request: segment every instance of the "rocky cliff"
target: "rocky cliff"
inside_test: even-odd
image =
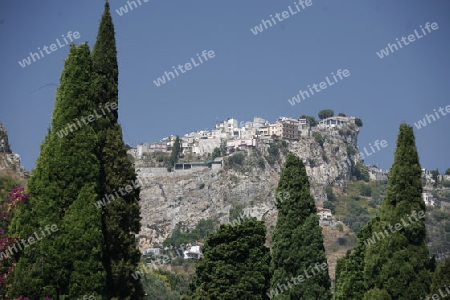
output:
[[[28,171],[21,165],[20,156],[12,152],[8,139],[8,135],[6,130],[0,121],[0,175],[12,175],[19,178],[24,179],[28,176]]]
[[[265,161],[264,167],[254,163],[256,159],[267,155],[268,144],[261,144],[254,150],[245,151],[246,158],[243,166],[239,168],[227,167],[227,158],[223,167],[215,170],[207,168],[196,171],[187,172],[167,172],[150,173],[141,169],[138,175],[145,183],[141,190],[141,203],[142,227],[139,238],[141,250],[155,244],[160,244],[165,238],[169,236],[177,224],[181,223],[184,228],[192,229],[200,219],[216,218],[222,223],[229,223],[229,209],[238,204],[244,205],[244,213],[265,221],[270,233],[275,226],[277,212],[274,204],[275,190],[278,183],[280,171],[284,161],[284,155],[280,154],[279,161],[271,166]],[[318,206],[327,199],[324,189],[326,185],[345,186],[345,179],[350,179],[352,167],[359,158],[356,153],[359,128],[352,126],[344,129],[322,129],[314,128],[309,137],[302,137],[300,141],[288,142],[288,150],[302,158],[305,164],[311,184],[311,190]]]

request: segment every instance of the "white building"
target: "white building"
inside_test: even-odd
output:
[[[332,117],[324,119],[320,121],[319,120],[318,127],[321,128],[329,128],[346,126],[350,124],[354,124],[355,122],[355,117],[350,117],[334,116],[336,117]]]
[[[159,248],[148,248],[143,251],[143,255],[149,255],[147,254],[157,255],[161,254],[161,249]]]
[[[318,207],[317,210],[317,215],[319,216],[320,220],[327,220],[332,218],[332,214],[330,209],[327,209],[322,207]]]
[[[194,259],[198,259],[203,256],[199,245],[194,245],[196,246],[190,246],[187,250],[183,252],[183,257],[184,259],[188,259],[192,258]]]
[[[422,195],[422,197],[427,207],[428,206],[433,206],[434,208],[435,204],[434,198],[432,194],[428,192],[423,192]]]

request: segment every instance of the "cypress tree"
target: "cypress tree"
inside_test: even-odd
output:
[[[314,199],[310,193],[310,187],[305,167],[301,159],[293,154],[289,153],[282,171],[276,192],[277,195],[283,195],[282,199],[277,199],[276,204],[278,211],[278,217],[276,227],[273,234],[273,241],[271,267],[271,291],[281,294],[275,299],[331,299],[331,285],[323,241],[322,231],[320,226]]]
[[[349,299],[354,300],[358,300],[363,299],[365,291],[365,287],[363,275],[364,273],[364,261],[366,246],[363,242],[372,236],[372,232],[373,224],[377,222],[378,218],[373,218],[365,225],[361,229],[357,236],[358,240],[355,248],[347,253],[345,257],[338,259],[336,268],[334,300],[345,300]]]
[[[251,218],[245,218],[243,222],[235,226],[228,224],[220,226],[215,233],[209,235],[202,250],[204,255],[197,264],[194,278],[190,286],[190,291],[181,299],[216,299],[220,300],[237,299],[267,299],[266,292],[269,285],[269,249],[264,246],[265,241],[266,229],[263,221],[258,221],[253,217]]]
[[[105,293],[106,275],[102,262],[103,235],[101,231],[101,213],[92,204],[98,197],[98,188],[100,163],[97,157],[98,147],[98,139],[93,127],[80,121],[84,117],[92,115],[95,108],[91,100],[92,61],[88,44],[83,44],[77,47],[72,44],[61,77],[52,118],[52,125],[41,147],[41,152],[28,184],[30,199],[23,207],[19,208],[14,217],[10,229],[26,240],[35,233],[40,237],[22,251],[14,275],[11,296],[23,295],[33,299],[41,299],[46,296],[59,299],[64,295],[72,299],[88,294],[94,294],[100,300]],[[67,134],[61,134],[60,130],[67,130]]]
[[[102,223],[105,242],[103,257],[103,262],[107,272],[107,283],[108,299],[141,299],[144,293],[140,281],[134,280],[131,275],[137,270],[140,259],[140,253],[137,247],[137,241],[135,235],[139,233],[140,229],[139,185],[135,185],[130,189],[131,184],[137,182],[135,170],[127,156],[127,150],[122,137],[122,130],[118,122],[118,70],[116,44],[114,33],[114,27],[111,16],[109,3],[106,2],[98,32],[96,43],[92,52],[94,75],[93,86],[95,93],[94,99],[98,107],[104,110],[105,117],[101,118],[96,124],[100,147],[101,197],[106,196],[115,198],[102,208]]]
[[[426,241],[425,213],[426,208],[422,195],[421,169],[412,126],[401,123],[395,153],[394,162],[389,174],[388,190],[379,212],[379,221],[373,228],[373,239],[377,235],[378,242],[367,247],[364,259],[364,277],[366,288],[365,299],[373,299],[373,295],[381,293],[395,299],[418,299],[429,292],[432,266]]]

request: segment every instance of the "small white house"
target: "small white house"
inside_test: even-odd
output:
[[[428,192],[423,192],[422,195],[424,201],[427,207],[428,206],[435,206],[435,203],[434,198],[432,194]]]
[[[151,254],[153,255],[157,255],[161,254],[161,249],[159,248],[148,248],[143,251],[143,255],[147,255]]]
[[[192,258],[194,259],[198,259],[203,256],[203,255],[200,249],[200,245],[194,245],[196,246],[192,246],[185,251],[184,250],[183,257],[184,259],[188,259]]]
[[[332,218],[332,214],[330,209],[327,209],[322,207],[318,207],[317,210],[317,215],[319,216],[320,220],[327,220]]]

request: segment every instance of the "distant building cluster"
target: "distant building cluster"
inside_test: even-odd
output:
[[[172,257],[173,258],[177,257],[181,257],[184,259],[200,259],[203,255],[201,248],[204,244],[200,242],[196,242],[192,245],[191,244],[183,245],[185,244],[180,245],[180,249],[185,247],[185,250],[180,253],[177,249],[176,254],[177,255],[172,255],[172,253],[170,253]],[[153,255],[151,256],[163,255],[167,256],[167,254],[164,254],[163,249],[159,248],[148,248],[143,251],[143,255]],[[168,249],[169,248],[164,249],[167,251]]]
[[[226,142],[227,153],[231,153],[238,149],[246,149],[255,147],[260,143],[267,143],[274,136],[293,141],[297,141],[303,136],[310,136],[311,130],[309,122],[306,118],[301,118],[297,119],[286,117],[280,117],[273,124],[264,119],[259,117],[254,117],[252,122],[243,122],[239,123],[237,119],[230,118],[221,122],[217,122],[213,130],[201,130],[189,133],[180,138],[182,154],[188,154],[203,155],[213,152],[215,148],[220,148],[222,140]],[[171,152],[176,136],[171,136],[162,139],[160,142],[144,143],[139,144],[136,149],[129,149],[129,153],[139,159],[146,153],[161,152]],[[324,119],[319,122],[318,128],[326,128],[342,127],[355,123],[355,117],[344,117],[338,116]]]

